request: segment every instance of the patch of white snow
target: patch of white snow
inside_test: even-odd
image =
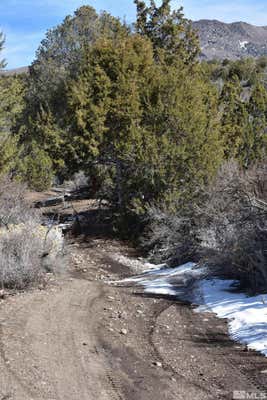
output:
[[[240,48],[242,49],[246,49],[246,45],[250,42],[246,41],[239,41]]]
[[[230,337],[235,340],[247,345],[251,349],[259,351],[267,357],[267,305],[264,300],[265,296],[261,295],[250,297],[243,293],[237,292],[234,288],[235,281],[217,279],[209,280],[205,279],[200,284],[200,290],[201,296],[198,301],[202,304],[198,307],[197,312],[207,311],[214,312],[220,318],[228,318],[229,331]]]

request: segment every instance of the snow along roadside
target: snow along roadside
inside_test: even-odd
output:
[[[248,348],[256,350],[267,356],[267,304],[265,304],[264,295],[249,297],[243,293],[237,292],[234,288],[236,281],[214,279],[212,280],[204,280],[200,282],[199,287],[202,299],[201,304],[196,311],[201,312],[205,312],[209,311],[214,313],[220,318],[227,318],[230,337],[234,340],[247,345]]]
[[[114,283],[120,285],[134,286],[141,287],[145,293],[175,297],[179,300],[185,301],[189,301],[197,305],[196,312],[213,312],[220,318],[226,318],[228,322],[229,335],[234,340],[247,345],[251,349],[257,350],[267,356],[267,293],[265,305],[265,295],[261,295],[250,297],[243,293],[238,292],[236,289],[237,282],[231,280],[211,279],[207,278],[207,270],[193,263],[189,263],[175,268],[168,268],[160,266],[144,264],[145,271],[141,274]]]

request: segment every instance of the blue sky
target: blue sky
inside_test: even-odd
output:
[[[85,1],[79,0],[0,0],[0,30],[3,30],[6,36],[6,42],[5,49],[3,53],[8,62],[8,68],[13,68],[21,66],[29,65],[34,58],[35,52],[46,31],[61,22],[66,15],[70,14],[81,5],[89,4],[98,10],[106,10],[116,16],[125,17],[128,22],[134,21],[135,13],[135,8],[132,0],[89,0]],[[225,22],[242,21],[246,21],[258,25],[267,25],[267,0],[174,0],[172,5],[176,7],[183,5],[186,17],[196,20],[203,18],[224,20]]]

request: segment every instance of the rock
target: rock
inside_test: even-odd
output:
[[[162,363],[157,361],[152,363],[154,364],[152,365],[162,368]]]
[[[226,59],[235,60],[239,58],[258,57],[267,55],[267,31],[264,27],[260,27],[240,22],[229,24],[223,22],[212,20],[201,20],[193,23],[193,28],[198,32],[201,50],[201,58],[206,60],[217,59],[221,60]]]
[[[124,311],[118,311],[117,314],[118,314],[118,318],[121,319],[126,319],[127,317],[127,313]]]
[[[125,335],[127,335],[128,332],[127,329],[123,329],[125,328],[121,329],[120,334]]]

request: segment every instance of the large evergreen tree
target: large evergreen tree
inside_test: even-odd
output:
[[[242,145],[240,151],[240,157],[244,166],[247,167],[252,164],[260,161],[266,157],[267,143],[267,91],[265,87],[259,82],[257,82],[252,90],[250,99],[247,105],[247,108],[249,116],[249,120],[247,128],[244,133]]]
[[[189,67],[177,56],[173,58],[172,65],[164,58],[159,62],[154,59],[153,45],[149,38],[143,38],[139,35],[123,35],[113,40],[101,39],[86,55],[82,72],[77,80],[72,81],[69,92],[69,106],[68,110],[70,139],[69,145],[72,149],[74,164],[78,163],[79,168],[88,164],[89,170],[95,162],[110,165],[110,174],[113,185],[110,198],[120,211],[138,210],[143,212],[149,203],[164,203],[173,208],[177,197],[189,196],[195,184],[203,184],[209,180],[214,173],[221,159],[220,142],[218,135],[216,94],[211,85],[204,81],[198,71],[189,73]]]
[[[235,74],[230,80],[225,83],[221,96],[220,101],[222,109],[221,126],[221,133],[224,144],[225,157],[228,159],[233,158],[240,158],[240,151],[244,137],[244,133],[248,126],[248,114],[245,103],[241,99],[242,88],[238,78]]]
[[[79,76],[83,57],[100,35],[112,38],[121,32],[127,32],[128,28],[122,25],[119,20],[104,12],[98,15],[92,7],[84,6],[75,11],[74,16],[69,16],[64,19],[63,23],[48,32],[37,52],[37,57],[30,68],[30,74],[28,78],[28,87],[25,99],[26,103],[23,118],[20,122],[20,143],[25,145],[25,152],[32,147],[30,143],[34,142],[34,146],[39,145],[41,149],[45,151],[52,161],[55,173],[64,176],[72,169],[68,166],[71,148],[65,140],[67,128],[65,124],[67,117],[66,113],[67,107],[67,88],[71,80]]]
[[[25,84],[23,78],[15,77],[10,77],[3,75],[0,78],[0,174],[9,173],[15,164],[18,151],[17,142],[17,138],[13,133],[17,118],[18,118],[22,111],[23,105],[23,97],[25,88]],[[0,33],[0,53],[3,48],[5,40],[3,33]],[[0,70],[6,66],[5,60],[0,60]]]
[[[170,60],[178,55],[179,55],[180,60],[190,65],[196,61],[200,51],[198,39],[196,33],[192,28],[191,22],[187,19],[184,16],[182,7],[177,10],[171,10],[171,0],[162,0],[161,5],[157,6],[155,0],[150,0],[150,4],[148,7],[145,2],[141,0],[134,0],[137,9],[136,32],[149,38],[153,44],[155,53],[158,57],[162,49],[163,49]]]

